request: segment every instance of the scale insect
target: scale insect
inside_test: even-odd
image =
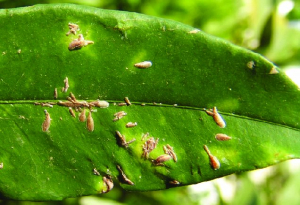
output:
[[[126,128],[132,128],[136,126],[137,126],[137,122],[132,123],[134,122],[129,122],[126,124]]]
[[[44,110],[45,115],[45,119],[42,125],[42,130],[43,132],[47,132],[49,130],[51,122],[50,114],[46,111],[48,110]]]
[[[147,68],[151,67],[152,66],[152,62],[150,61],[145,61],[141,62],[134,64],[135,67],[144,69]]]
[[[208,155],[210,160],[211,167],[215,170],[218,170],[220,168],[220,164],[219,160],[215,156],[211,154],[207,146],[205,145],[204,144],[204,149]]]
[[[94,42],[89,40],[85,40],[82,34],[79,34],[79,35],[78,39],[74,39],[69,45],[68,49],[71,51],[81,49],[81,48],[86,46],[90,44],[94,44]]]
[[[217,125],[221,128],[225,128],[226,127],[226,123],[225,121],[222,117],[218,112],[216,107],[213,107],[213,108],[212,112],[207,110],[205,110],[208,115],[212,116]]]
[[[231,137],[225,134],[219,133],[215,135],[215,139],[219,141],[227,141],[233,139]]]
[[[110,176],[104,176],[103,179],[104,185],[106,186],[106,190],[103,190],[102,193],[107,193],[113,189],[114,185],[114,184]]]
[[[126,183],[130,185],[134,185],[134,183],[130,180],[128,179],[124,172],[118,164],[117,167],[121,174],[123,179]]]
[[[88,131],[93,132],[94,130],[94,121],[92,117],[92,111],[89,111],[89,113],[87,119],[87,124],[86,124]]]

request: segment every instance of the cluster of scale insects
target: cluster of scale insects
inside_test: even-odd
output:
[[[76,112],[80,112],[78,118],[80,122],[86,122],[87,131],[94,132],[94,121],[92,115],[93,107],[108,108],[110,104],[106,101],[97,100],[92,102],[78,101],[72,92],[69,97],[67,97],[67,101],[60,101],[57,103],[36,103],[34,104],[52,108],[55,105],[63,106],[68,108],[71,117],[76,117]],[[145,143],[142,146],[142,159],[150,160],[153,166],[165,166],[165,162],[172,160],[176,163],[178,161],[177,156],[172,146],[168,144],[162,146],[164,153],[153,160],[150,156],[150,154],[157,146],[160,138],[150,137],[149,131],[147,133],[143,135],[141,140]],[[90,44],[94,44],[93,41],[84,40],[83,35],[80,33],[78,39],[73,40],[68,47],[70,51],[79,49]],[[218,112],[216,107],[210,110],[205,110],[208,115],[212,117],[216,124],[221,128],[225,128],[226,124],[223,118]],[[209,158],[212,169],[216,170],[220,168],[220,163],[216,156],[212,155],[206,144],[203,147]],[[136,139],[131,139],[130,141],[126,141],[126,137],[117,130],[115,132],[120,146],[121,146],[127,149]],[[51,124],[51,118],[48,111],[44,109],[45,118],[42,124],[42,132],[48,132]],[[102,178],[106,189],[101,192],[105,193],[111,190],[114,186],[112,176],[107,175]],[[120,165],[116,165],[123,182],[133,186],[135,184],[125,174]],[[115,113],[112,121],[116,122],[128,115],[125,111],[120,111]],[[144,69],[152,66],[152,61],[144,61],[139,63],[134,64],[135,67]],[[215,134],[215,139],[219,141],[226,141],[231,139],[231,137],[222,133]],[[65,35],[75,34],[79,30],[79,26],[75,24],[69,23],[69,27],[70,31]],[[64,87],[60,90],[66,94],[70,86],[67,76],[64,80]],[[118,106],[130,106],[131,103],[128,97],[125,97],[123,102],[118,103]],[[125,126],[127,128],[133,128],[137,126],[137,122],[127,122]],[[168,182],[172,185],[177,185],[181,183],[176,180],[171,180]],[[58,89],[54,88],[54,99],[58,99]],[[100,176],[100,174],[96,168],[92,169],[94,174]],[[86,110],[88,110],[88,115],[86,118]],[[0,168],[3,168],[3,162],[0,166]],[[247,66],[250,66],[249,62]],[[143,106],[146,104],[140,104]],[[177,107],[177,104],[173,105]]]

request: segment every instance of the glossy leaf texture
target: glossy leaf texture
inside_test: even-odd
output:
[[[64,198],[105,192],[112,187],[112,183],[120,183],[124,189],[134,191],[156,190],[202,182],[230,174],[265,167],[287,159],[299,158],[300,152],[298,148],[300,143],[299,122],[299,89],[278,68],[258,54],[252,52],[206,34],[199,30],[177,22],[128,12],[104,10],[88,7],[66,4],[56,4],[4,10],[0,11],[1,40],[0,49],[2,53],[0,57],[0,110],[0,164],[0,192],[2,197],[21,200],[59,200]],[[207,114],[215,106],[226,123],[226,127],[222,128],[216,124],[217,118]],[[80,110],[85,108],[87,117],[91,108],[94,125],[79,121]],[[110,103],[109,108],[87,107],[88,103],[94,102],[97,98]],[[215,139],[216,134],[225,134],[232,138],[227,141],[219,141]],[[151,61],[152,67],[138,68],[133,65],[146,61]],[[148,158],[144,156],[147,142],[153,149]],[[132,105],[119,106],[126,96],[130,99]],[[115,121],[114,114],[123,111],[128,114]],[[71,92],[75,95],[78,101],[67,100]],[[70,30],[73,24],[79,26],[78,30]],[[69,105],[75,113],[75,117],[71,117]],[[203,149],[206,144],[211,156]],[[65,81],[67,77],[69,86],[67,91]],[[130,121],[135,127],[126,127]],[[177,161],[171,157],[174,152],[177,157]],[[57,87],[57,100],[53,97]],[[168,146],[173,148],[173,152],[166,150]],[[154,142],[159,139],[157,145],[151,142],[152,136]],[[51,119],[46,122],[46,112]],[[215,160],[215,166],[212,166],[211,158]],[[145,133],[149,133],[148,137],[143,139]],[[126,138],[122,145],[122,135]],[[122,133],[120,138],[115,131]],[[66,101],[70,104],[62,106]],[[125,144],[134,139],[131,144]]]

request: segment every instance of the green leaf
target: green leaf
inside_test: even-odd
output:
[[[202,182],[234,173],[265,167],[284,160],[299,157],[299,90],[279,69],[261,56],[204,33],[189,26],[173,21],[127,12],[103,10],[89,7],[64,4],[55,5],[38,5],[30,7],[4,10],[0,11],[1,42],[0,71],[0,110],[0,162],[3,166],[0,170],[0,192],[2,197],[21,200],[59,200],[64,198],[106,192],[108,188],[103,179],[110,178],[127,190],[136,191],[156,190]],[[110,102],[109,108],[93,107],[94,131],[89,131],[86,122],[79,122],[77,111],[75,119],[70,115],[68,106],[62,106],[66,101],[71,91],[83,106],[98,99]],[[168,145],[172,146],[178,158],[177,162],[171,159],[158,166],[153,162],[160,156],[165,154],[163,147]],[[204,111],[217,107],[226,123],[226,128],[220,128],[211,116]],[[94,43],[72,51],[68,49],[70,43],[77,39],[79,34]],[[156,148],[149,154],[149,158],[143,157],[143,145],[152,136],[159,141]],[[205,144],[220,163],[220,168],[214,170],[204,146]],[[143,69],[135,67],[135,63],[151,60],[153,66]],[[137,139],[126,147],[122,145],[116,131],[125,136],[127,141]],[[73,34],[65,35],[69,32],[68,23],[78,24],[80,30]],[[231,137],[230,141],[216,141],[215,136],[219,132]],[[42,131],[42,124],[46,122],[47,112],[52,120],[48,131]],[[128,114],[114,123],[114,114],[122,110]],[[125,96],[130,98],[132,106],[117,106],[123,101]],[[66,92],[61,91],[67,76],[70,86]],[[137,126],[130,128],[125,127],[128,122],[137,122]],[[53,108],[40,106],[49,102],[54,103]],[[58,98],[54,99],[53,94],[56,87],[58,91]],[[148,139],[142,140],[143,135],[149,131]]]

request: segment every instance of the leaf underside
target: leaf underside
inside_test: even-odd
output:
[[[88,7],[65,4],[41,5],[0,11],[1,40],[0,72],[0,135],[0,163],[4,164],[0,172],[0,193],[1,197],[22,200],[58,200],[69,197],[99,193],[107,190],[107,186],[103,181],[103,177],[111,177],[114,183],[119,183],[124,189],[134,191],[156,190],[202,182],[234,173],[265,167],[287,159],[299,158],[300,154],[298,147],[300,137],[299,128],[299,100],[298,88],[274,65],[259,55],[208,35],[189,26],[168,20],[132,13],[97,9]],[[71,91],[78,100],[90,102],[98,99],[110,102],[109,108],[93,108],[94,132],[88,131],[86,123],[78,120],[79,112],[75,112],[75,118],[70,115],[68,107],[58,105],[59,100],[65,102]],[[143,135],[147,132],[159,141],[156,148],[151,152],[148,159],[142,157],[144,144]],[[168,145],[173,147],[178,159],[164,162],[162,166],[157,166],[152,162],[164,153],[163,146]],[[95,43],[77,50],[69,51],[68,46],[80,34]],[[204,112],[216,106],[226,123],[226,128],[220,128],[211,116]],[[220,168],[214,171],[204,145],[208,147],[210,151],[220,162]],[[42,124],[45,119],[44,109],[50,114],[51,120],[49,131],[43,133]],[[127,147],[122,146],[116,132],[117,130],[125,136],[127,141],[137,139]],[[69,22],[79,25],[80,30],[73,34],[67,35]],[[145,69],[136,68],[133,64],[144,61],[152,61],[152,66]],[[216,141],[215,136],[218,132],[232,137],[230,141]],[[114,113],[124,110],[128,115],[113,123]],[[132,106],[118,106],[119,102],[124,102],[124,97],[129,97]],[[67,92],[60,92],[67,76],[70,86]],[[34,105],[34,103],[54,102],[53,108]],[[130,128],[125,127],[128,122],[137,122],[137,126]],[[124,178],[118,166],[134,185],[130,185]],[[58,99],[53,99],[54,88],[58,88]],[[93,173],[95,168],[100,175]]]

